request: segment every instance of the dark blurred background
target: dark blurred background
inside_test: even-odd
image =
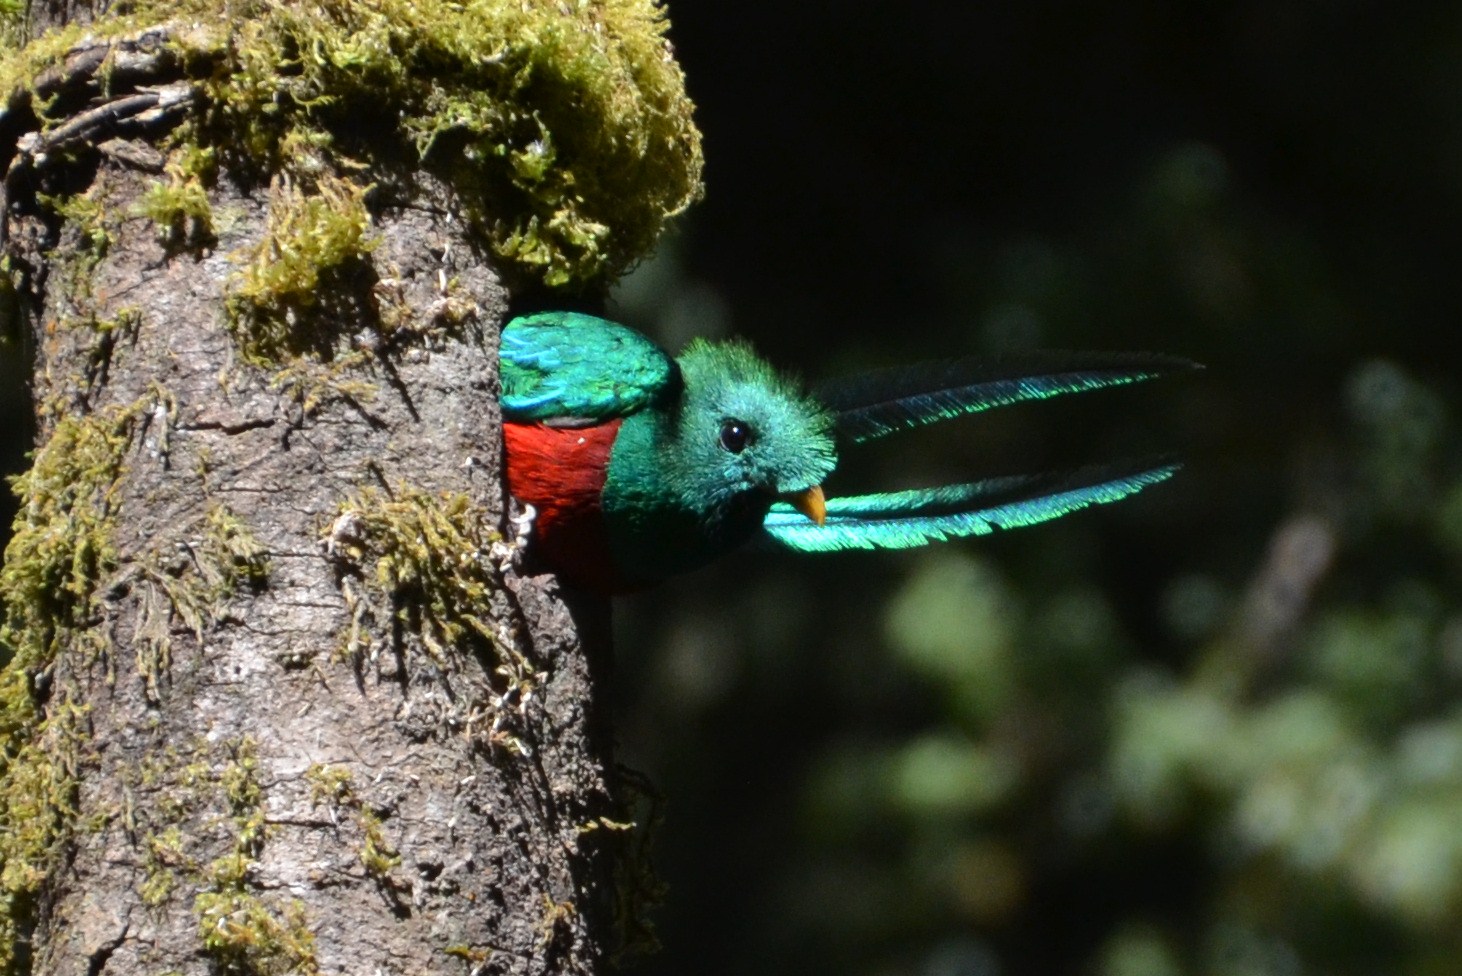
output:
[[[708,194],[650,261],[620,286],[612,310],[676,348],[693,334],[739,334],[809,380],[870,366],[1023,348],[1163,350],[1203,361],[1205,373],[1009,410],[864,446],[831,480],[833,492],[886,489],[1176,451],[1188,464],[1177,479],[1118,505],[1001,536],[904,554],[748,555],[617,604],[621,751],[666,797],[656,859],[671,888],[657,919],[665,950],[636,969],[652,976],[1268,976],[1462,973],[1462,433],[1458,424],[1462,256],[1462,6],[1444,3],[862,3],[681,3],[671,3],[672,34],[706,138]]]
[[[625,762],[645,772],[665,798],[655,857],[670,891],[656,918],[665,949],[635,966],[645,976],[1255,976],[1462,974],[1462,501],[1456,336],[1462,317],[1462,6],[1446,3],[1280,2],[1076,4],[672,2],[673,37],[706,137],[708,197],[616,292],[611,310],[676,349],[692,335],[738,334],[809,379],[919,359],[1037,348],[1169,351],[1207,363],[1204,374],[1009,410],[867,445],[829,483],[835,493],[936,483],[1174,451],[1188,461],[1180,477],[1124,503],[1019,532],[912,553],[805,556],[750,553],[618,604],[617,718]],[[18,436],[27,407],[12,346],[1,406]]]

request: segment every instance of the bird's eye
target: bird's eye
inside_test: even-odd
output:
[[[738,454],[742,452],[751,438],[751,430],[748,424],[738,419],[730,418],[723,421],[720,431],[720,444],[727,451]]]

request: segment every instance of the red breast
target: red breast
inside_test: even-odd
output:
[[[531,555],[575,586],[602,592],[619,591],[602,510],[602,497],[610,456],[621,422],[617,418],[601,425],[571,428],[504,422],[506,485],[511,495],[537,509],[529,549]]]

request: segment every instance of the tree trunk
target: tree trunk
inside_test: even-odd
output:
[[[0,851],[4,861],[0,971],[47,973],[582,973],[639,938],[648,876],[636,859],[643,836],[617,789],[586,650],[552,579],[514,571],[528,531],[502,496],[495,338],[514,285],[594,287],[641,252],[698,187],[699,150],[652,5],[624,2],[527,13],[515,2],[467,10],[483,36],[467,54],[430,35],[463,9],[429,4],[255,4],[224,15],[172,4],[40,39],[9,58],[0,79],[16,90],[0,122],[5,171],[4,252],[13,306],[33,348],[38,444],[3,572],[10,660],[0,687]],[[581,72],[554,72],[554,44],[598,30],[597,49],[639,104],[599,113]],[[632,138],[669,117],[661,85],[673,88],[679,140]],[[642,158],[620,177],[605,131]],[[645,52],[656,52],[671,81],[645,82]],[[457,83],[492,99],[451,101]]]

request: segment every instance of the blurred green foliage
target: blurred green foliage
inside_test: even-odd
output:
[[[1177,449],[1189,464],[1175,482],[1127,503],[1018,533],[906,555],[749,556],[620,605],[620,718],[627,761],[647,770],[669,797],[660,859],[672,889],[660,921],[667,950],[640,971],[851,976],[1437,976],[1462,972],[1462,434],[1454,334],[1462,315],[1454,267],[1462,240],[1462,20],[1441,4],[1128,4],[1119,10],[1058,1],[998,10],[923,2],[849,15],[778,8],[774,29],[752,11],[673,9],[674,35],[707,136],[708,197],[650,264],[620,286],[612,310],[676,345],[703,331],[746,334],[773,358],[814,377],[893,362],[1030,347],[1160,349],[1205,361],[1206,373],[1138,389],[1007,411],[862,448],[829,483],[830,493],[934,483]]]

